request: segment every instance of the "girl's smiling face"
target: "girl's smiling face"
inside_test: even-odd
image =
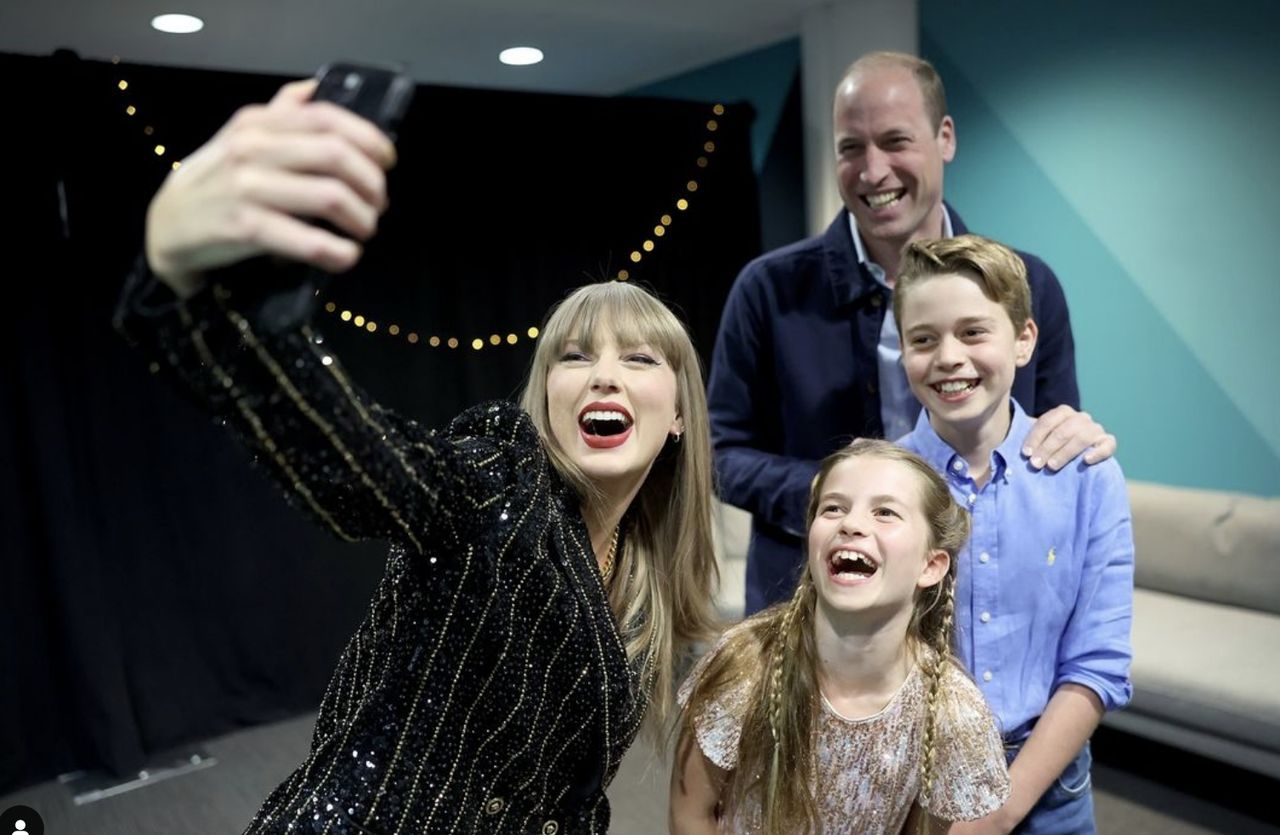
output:
[[[815,515],[808,532],[808,566],[818,593],[819,606],[831,612],[876,613],[889,620],[900,615],[910,618],[917,590],[937,584],[946,573],[950,560],[945,551],[930,548],[930,531],[923,507],[919,475],[901,461],[867,455],[847,458],[833,466],[821,485]]]

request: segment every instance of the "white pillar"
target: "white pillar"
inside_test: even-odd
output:
[[[803,15],[801,28],[802,52],[802,94],[806,195],[806,225],[811,235],[823,231],[842,204],[834,177],[834,159],[832,105],[836,86],[848,65],[868,51],[890,50],[919,54],[918,0],[839,0],[811,9]]]

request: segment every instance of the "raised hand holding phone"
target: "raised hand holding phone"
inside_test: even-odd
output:
[[[360,259],[362,242],[375,234],[378,217],[387,206],[385,173],[397,158],[392,140],[370,121],[333,102],[311,100],[320,82],[311,80],[286,84],[268,104],[242,107],[211,140],[190,156],[166,180],[148,208],[145,254],[153,272],[183,298],[198,292],[208,272],[258,255],[269,255],[309,265],[329,273],[346,271]],[[309,220],[330,225],[329,230]]]

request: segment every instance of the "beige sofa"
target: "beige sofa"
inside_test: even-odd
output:
[[[1136,551],[1132,678],[1135,696],[1127,709],[1107,714],[1105,724],[1280,778],[1280,501],[1222,492],[1184,489],[1139,482],[1129,482]],[[723,505],[718,508],[717,532],[722,574],[720,610],[729,619],[742,615],[744,563],[751,519],[745,512]]]
[[[1129,482],[1136,552],[1132,678],[1135,694],[1129,708],[1106,716],[1108,725],[1280,778],[1280,499],[1264,499],[1239,494],[1169,487],[1141,482]]]

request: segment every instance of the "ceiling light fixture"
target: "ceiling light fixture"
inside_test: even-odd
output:
[[[499,55],[499,59],[502,63],[513,66],[525,66],[540,63],[544,57],[543,51],[533,47],[512,47],[503,50]]]
[[[195,16],[184,14],[163,14],[153,18],[150,25],[158,31],[175,34],[186,34],[200,31],[204,26],[203,20]]]

